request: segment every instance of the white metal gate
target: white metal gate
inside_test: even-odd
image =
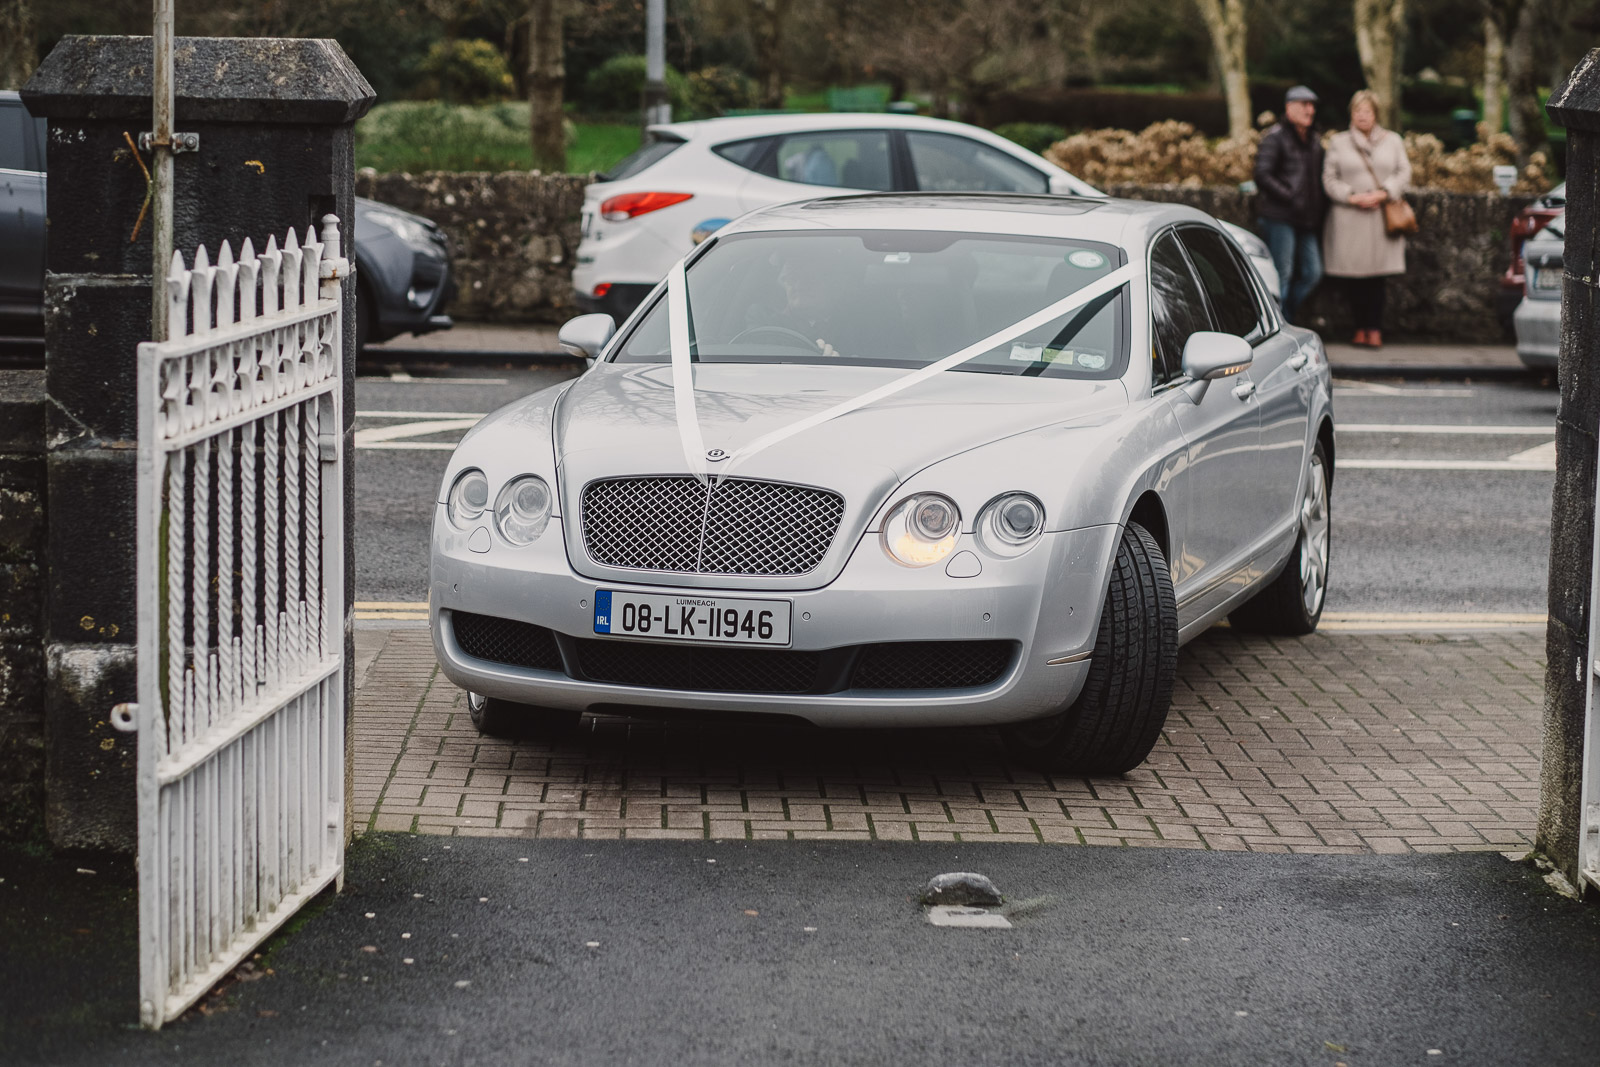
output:
[[[213,265],[202,246],[189,270],[176,253],[168,279],[168,340],[139,345],[138,590],[138,702],[113,713],[118,726],[138,731],[141,1020],[153,1029],[182,1012],[311,897],[342,876],[344,832],[343,512],[341,286],[349,267],[340,254],[338,219],[329,215],[319,240],[313,229],[257,254],[247,238],[237,259],[225,243]]]

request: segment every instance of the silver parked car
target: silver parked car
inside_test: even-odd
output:
[[[1285,323],[1239,248],[1211,217],[1189,208],[1138,202],[1042,195],[872,194],[793,203],[753,212],[718,232],[659,284],[618,333],[604,314],[569,321],[562,342],[594,360],[584,376],[517,401],[480,421],[455,450],[440,488],[431,544],[431,628],[443,673],[467,691],[473,720],[487,733],[571,724],[583,713],[737,713],[794,717],[824,726],[1000,725],[1014,753],[1045,766],[1111,774],[1137,766],[1160,737],[1180,645],[1227,615],[1237,627],[1303,635],[1317,626],[1327,585],[1333,441],[1329,368],[1318,336]]]
[[[1564,266],[1564,218],[1557,217],[1524,243],[1523,250],[1525,296],[1513,313],[1517,353],[1526,366],[1537,370],[1554,369],[1558,365]]]

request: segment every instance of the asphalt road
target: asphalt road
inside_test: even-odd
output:
[[[1296,1065],[1583,1065],[1600,1062],[1600,912],[1554,895],[1532,870],[1492,854],[1333,857],[930,843],[519,841],[376,835],[353,848],[347,886],[264,956],[265,980],[230,983],[205,1016],[193,1013],[154,1036],[130,1030],[132,929],[108,920],[99,898],[126,894],[127,869],[90,876],[0,864],[0,874],[23,883],[9,898],[12,966],[0,970],[0,1041],[7,1064],[306,1064],[311,1065],[697,1064]],[[934,873],[981,870],[1005,893],[1010,930],[940,930],[926,922],[915,896]],[[34,898],[53,885],[76,905],[54,928],[40,920]],[[117,955],[95,972],[67,964],[98,941]]]
[[[1534,384],[1391,384],[1351,381],[1336,385],[1335,414],[1340,426],[1334,504],[1334,558],[1328,605],[1329,612],[1542,612],[1545,608],[1556,391]],[[357,601],[414,604],[426,598],[427,544],[433,504],[450,451],[472,418],[577,372],[569,368],[455,368],[448,377],[370,376],[357,380]]]

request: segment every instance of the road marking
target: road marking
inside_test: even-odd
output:
[[[359,621],[383,620],[388,621],[426,621],[428,617],[428,602],[356,601],[354,605],[354,618]]]
[[[1334,379],[1335,393],[1341,392],[1369,397],[1466,397],[1475,395],[1475,389],[1468,388],[1408,387],[1385,385],[1379,383],[1350,380]]]
[[[364,376],[357,378],[358,382],[390,384],[433,385],[505,385],[510,380],[505,378],[470,378],[442,377],[416,378],[408,376],[404,378],[394,378],[384,375],[382,376]]]
[[[465,431],[480,421],[475,416],[463,418],[459,417],[428,420],[359,430],[355,434],[355,448],[390,448],[440,450],[454,450],[456,443],[430,442],[414,442],[396,443],[397,439],[425,436],[452,431]]]
[[[1479,426],[1458,424],[1414,425],[1390,424],[1349,424],[1336,426],[1336,434],[1362,433],[1383,434],[1459,435],[1534,436],[1553,436],[1555,427],[1501,425]]]
[[[1553,472],[1555,468],[1554,460],[1519,461],[1514,457],[1507,461],[1476,461],[1405,459],[1340,460],[1335,464],[1337,470],[1411,470],[1481,472],[1515,471],[1520,472]]]
[[[457,411],[401,411],[379,410],[357,410],[356,418],[413,419],[481,419],[484,413]]]

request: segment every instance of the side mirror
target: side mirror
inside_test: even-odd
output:
[[[1238,374],[1248,368],[1253,360],[1253,349],[1244,339],[1231,334],[1209,331],[1197,331],[1190,336],[1185,345],[1182,356],[1182,373],[1197,382],[1209,381]]]
[[[560,327],[558,334],[558,343],[565,352],[591,361],[595,359],[616,331],[616,323],[609,314],[597,313],[583,315],[573,318]]]
[[[715,232],[729,223],[730,219],[718,217],[704,220],[695,226],[691,231],[691,242],[695,245],[701,244]]]

